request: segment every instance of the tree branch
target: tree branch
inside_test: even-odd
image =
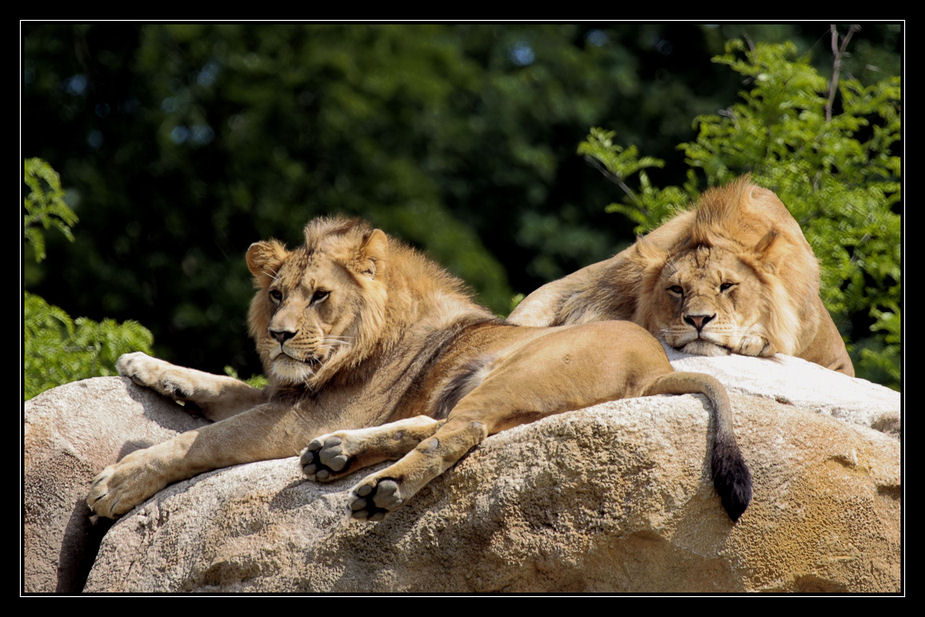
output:
[[[855,24],[851,25],[847,34],[842,39],[839,45],[839,36],[836,25],[832,24],[830,27],[831,35],[831,44],[833,55],[833,71],[829,86],[828,98],[825,107],[826,121],[830,121],[832,116],[832,110],[837,89],[842,58],[846,50],[848,44],[854,33],[861,29],[859,25]]]

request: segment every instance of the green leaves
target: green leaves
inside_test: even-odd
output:
[[[83,317],[72,319],[66,311],[29,292],[24,292],[23,311],[23,377],[24,399],[28,399],[45,390],[68,382],[90,377],[116,374],[115,363],[120,354],[132,351],[151,353],[153,338],[148,330],[136,322],[130,320],[120,324],[108,318],[99,323]],[[24,199],[24,237],[34,248],[36,262],[45,258],[43,229],[55,228],[72,241],[73,237],[70,227],[77,222],[77,217],[65,202],[58,175],[45,161],[33,158],[25,161],[24,180],[28,190]]]
[[[578,153],[584,156],[587,160],[620,188],[627,198],[628,203],[612,203],[605,208],[607,212],[624,214],[636,224],[635,233],[641,234],[651,230],[675,214],[687,203],[691,196],[686,190],[670,186],[663,189],[653,186],[645,169],[664,167],[664,161],[653,157],[638,157],[638,150],[635,146],[623,147],[613,142],[614,132],[598,128],[592,128],[588,137],[578,146]],[[628,184],[630,176],[638,173],[638,187],[634,190]]]
[[[24,181],[27,191],[24,200],[24,215],[23,222],[25,239],[32,247],[34,258],[37,262],[43,261],[46,256],[43,230],[55,228],[69,240],[74,240],[70,229],[79,219],[66,203],[58,174],[45,162],[37,158],[24,160]]]
[[[146,328],[131,320],[120,323],[108,318],[98,322],[82,317],[73,319],[63,310],[44,301],[41,297],[25,292],[23,308],[23,337],[24,342],[23,371],[24,401],[48,389],[69,382],[96,376],[116,375],[115,362],[121,354],[133,351],[143,351],[150,354],[153,341],[152,335]]]
[[[613,142],[614,134],[594,128],[579,150],[616,181],[628,198],[628,203],[608,205],[607,210],[624,214],[637,223],[637,231],[650,231],[698,194],[698,177],[705,186],[720,185],[748,171],[756,183],[775,191],[800,224],[822,267],[822,298],[847,341],[858,375],[900,388],[901,289],[901,238],[900,234],[901,160],[898,147],[901,139],[901,78],[891,77],[866,87],[853,78],[839,81],[839,112],[826,119],[828,83],[804,57],[797,58],[793,44],[759,44],[750,50],[740,41],[732,41],[715,60],[742,75],[748,88],[740,92],[739,101],[716,114],[699,115],[695,120],[696,140],[679,145],[688,167],[686,187],[653,188],[644,169],[661,164]],[[636,174],[635,188],[630,188],[630,176]]]

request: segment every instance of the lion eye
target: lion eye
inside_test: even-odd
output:
[[[311,302],[313,304],[322,302],[327,299],[330,293],[329,291],[321,290],[317,290],[313,295]]]
[[[736,283],[729,282],[725,282],[721,284],[719,288],[721,292],[723,292],[727,291],[736,285]]]
[[[678,295],[683,295],[683,289],[681,286],[677,285],[673,285],[667,288],[667,289],[670,293]]]
[[[282,301],[283,297],[282,292],[277,289],[271,289],[268,294],[270,299],[273,303],[278,304]]]

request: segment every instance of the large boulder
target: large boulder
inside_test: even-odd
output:
[[[107,521],[93,522],[84,500],[91,480],[106,466],[133,451],[160,442],[205,423],[150,391],[131,385],[129,380],[113,377],[86,380],[65,385],[43,393],[26,402],[24,410],[23,446],[23,587],[25,592],[80,592],[100,538],[108,527]]]
[[[110,526],[91,525],[82,499],[93,474],[126,451],[201,422],[178,407],[119,378],[100,378],[55,389],[26,403],[25,591],[69,591],[86,578],[85,592],[516,592],[563,591],[638,592],[901,592],[900,394],[793,358],[672,357],[676,368],[714,373],[730,390],[739,442],[753,474],[754,501],[736,525],[729,521],[712,488],[707,461],[711,423],[707,400],[697,395],[647,397],[617,401],[548,418],[492,436],[400,510],[378,523],[355,522],[346,515],[347,493],[361,473],[325,486],[303,480],[296,457],[259,462],[206,473],[166,488]],[[93,565],[66,557],[75,545],[96,558]]]

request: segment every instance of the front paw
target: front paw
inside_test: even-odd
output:
[[[120,356],[116,366],[120,375],[129,378],[138,385],[152,389],[162,395],[180,402],[186,401],[193,397],[197,385],[185,375],[185,371],[165,361],[154,358],[142,352],[133,352]]]
[[[119,462],[105,468],[93,481],[86,499],[87,505],[94,513],[104,517],[113,518],[127,512],[163,487],[164,483],[159,481],[152,473],[144,462],[141,451],[129,455]]]
[[[773,356],[775,352],[770,342],[765,337],[754,335],[746,335],[740,341],[737,347],[734,351],[739,354],[749,356],[766,357]]]
[[[388,513],[397,508],[404,502],[400,482],[392,478],[373,475],[366,478],[351,491],[349,507],[351,515],[355,519],[374,521],[382,520]]]
[[[304,475],[311,480],[322,482],[331,481],[345,474],[353,461],[349,447],[350,440],[346,435],[330,434],[313,439],[301,453],[300,461]]]

